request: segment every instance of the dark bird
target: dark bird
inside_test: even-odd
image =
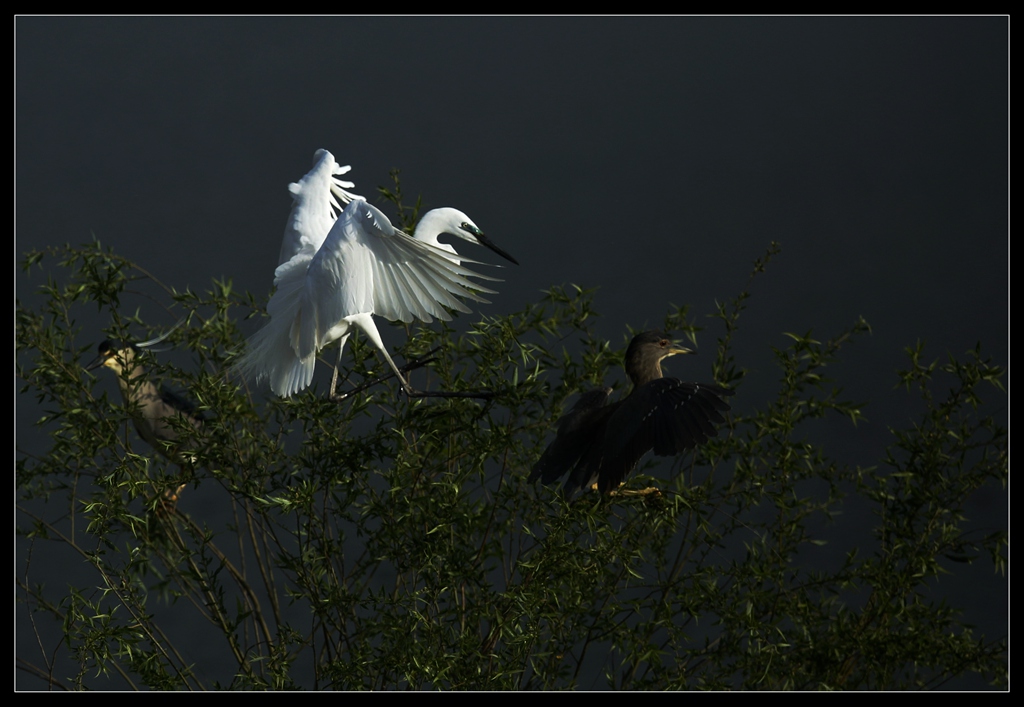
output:
[[[652,450],[657,456],[673,456],[691,449],[717,435],[715,425],[726,422],[722,414],[731,408],[722,398],[735,393],[713,384],[683,382],[677,379],[663,377],[661,361],[670,355],[695,353],[677,345],[659,331],[649,331],[634,336],[625,355],[624,368],[633,385],[631,393],[622,400],[607,405],[611,388],[596,389],[583,394],[571,410],[560,418],[555,440],[549,445],[532,470],[529,481],[539,479],[549,485],[569,473],[564,488],[567,499],[595,484],[602,493],[617,489],[646,452]]]
[[[132,416],[134,425],[140,436],[155,449],[176,464],[195,463],[194,455],[182,456],[178,451],[179,431],[172,420],[179,419],[178,428],[183,423],[200,430],[204,420],[194,404],[164,387],[156,384],[149,378],[138,359],[141,349],[162,341],[166,336],[138,344],[119,344],[107,339],[99,345],[99,356],[85,368],[90,371],[100,367],[109,368],[117,374],[119,387],[126,407]]]

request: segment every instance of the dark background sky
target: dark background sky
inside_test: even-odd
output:
[[[627,328],[657,326],[671,303],[688,304],[709,328],[697,341],[709,355],[669,366],[672,374],[707,379],[717,326],[702,316],[741,290],[755,258],[775,239],[784,251],[757,283],[737,341],[740,364],[752,370],[740,406],[761,404],[775,386],[769,346],[786,346],[786,330],[827,338],[864,316],[874,330],[849,349],[834,373],[853,399],[870,401],[867,422],[834,442],[853,463],[874,464],[892,425],[905,426],[913,411],[895,385],[904,347],[924,339],[930,358],[963,353],[979,342],[998,364],[1008,365],[1008,17],[863,18],[20,18],[16,19],[15,252],[96,237],[176,288],[204,289],[217,277],[264,297],[269,291],[290,199],[285,187],[308,171],[315,149],[327,148],[352,169],[355,192],[372,198],[391,168],[401,167],[405,192],[433,206],[458,206],[522,265],[507,268],[487,314],[512,313],[554,284],[598,287],[599,334],[621,345]],[[39,280],[16,272],[16,296],[31,304]],[[98,341],[106,319],[82,323],[82,344]],[[1004,497],[984,506],[996,526],[1007,522]],[[19,428],[32,424],[33,406],[18,397]],[[1005,604],[1005,584],[981,601]],[[174,320],[141,300],[144,316]],[[467,244],[468,257],[498,260]]]

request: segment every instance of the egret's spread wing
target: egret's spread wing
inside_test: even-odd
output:
[[[611,409],[605,407],[612,388],[600,388],[582,394],[571,410],[559,419],[556,437],[546,449],[531,471],[529,481],[534,482],[538,477],[545,485],[555,482],[573,467],[594,441],[601,438]]]
[[[466,312],[470,311],[458,298],[487,303],[477,292],[490,293],[494,292],[466,278],[471,277],[492,280],[454,262],[445,251],[416,240],[395,228],[379,210],[363,201],[354,201],[345,208],[322,246],[310,263],[303,285],[301,312],[296,322],[297,352],[302,357],[331,340],[327,334],[346,318],[357,314],[370,313],[395,321],[410,322],[415,318],[427,322],[451,319],[445,308]]]
[[[235,366],[235,370],[244,378],[250,378],[259,381],[267,379],[273,391],[280,396],[288,397],[310,385],[315,367],[316,349],[300,359],[298,355],[298,337],[294,324],[301,314],[306,275],[313,254],[303,250],[275,270],[275,292],[267,306],[269,321],[249,339],[246,353]]]
[[[280,253],[279,264],[284,264],[301,251],[306,251],[311,257],[321,247],[343,206],[362,197],[351,193],[345,189],[354,187],[354,183],[336,178],[350,171],[351,167],[338,165],[330,151],[320,149],[314,155],[315,162],[311,171],[298,181],[290,184],[288,188],[293,197],[293,206],[288,219]]]
[[[622,402],[608,421],[606,435],[586,461],[590,478],[596,474],[601,492],[606,492],[620,485],[648,450],[653,450],[656,455],[669,456],[681,453],[698,445],[717,435],[715,424],[726,422],[721,413],[731,408],[721,397],[732,395],[732,391],[711,384],[689,383],[672,378],[659,378],[641,386]]]

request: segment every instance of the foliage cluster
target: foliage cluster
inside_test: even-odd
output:
[[[1006,637],[975,637],[958,612],[932,590],[941,573],[972,571],[984,582],[1005,581],[1006,533],[1001,526],[979,533],[964,515],[965,502],[980,487],[1007,483],[1007,432],[985,413],[981,395],[1001,391],[1001,371],[976,353],[940,366],[913,348],[900,381],[924,403],[916,426],[895,432],[887,456],[874,468],[853,468],[831,458],[808,430],[812,420],[836,414],[857,424],[863,407],[845,400],[826,376],[846,341],[868,330],[862,321],[826,341],[796,335],[774,355],[780,371],[777,396],[760,410],[742,402],[743,367],[733,358],[731,341],[747,302],[749,288],[714,314],[724,327],[714,368],[716,381],[740,390],[726,430],[694,455],[644,465],[629,487],[659,486],[659,495],[585,496],[568,505],[555,490],[526,485],[526,477],[570,397],[601,382],[621,361],[622,349],[594,338],[591,292],[557,288],[512,317],[483,317],[460,337],[444,326],[414,327],[399,354],[409,359],[444,345],[425,386],[499,391],[495,400],[407,400],[391,381],[338,406],[309,391],[290,400],[269,400],[227,375],[243,344],[237,323],[260,310],[259,303],[218,281],[205,294],[164,288],[170,321],[187,320],[170,338],[194,360],[189,370],[169,370],[154,353],[144,354],[151,375],[173,378],[207,414],[202,434],[182,430],[200,462],[185,470],[154,453],[131,429],[131,411],[83,372],[78,312],[95,304],[112,317],[108,337],[135,340],[161,332],[119,310],[137,282],[156,280],[136,265],[95,244],[27,255],[25,271],[52,267],[39,308],[17,307],[17,365],[22,394],[39,402],[46,449],[17,448],[20,630],[34,632],[37,651],[19,654],[19,668],[51,688],[242,689],[930,689],[972,673],[1000,688],[1008,682]],[[844,530],[850,546],[827,555],[822,547],[837,513],[853,500],[871,507],[872,526]],[[376,355],[356,340],[347,364],[353,382],[380,370]],[[664,325],[675,333],[696,331],[685,309],[672,309]],[[182,481],[188,483],[176,505],[167,499]]]

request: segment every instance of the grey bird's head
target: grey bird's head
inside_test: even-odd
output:
[[[644,332],[635,336],[630,343],[625,354],[624,365],[627,374],[636,387],[651,380],[662,377],[661,363],[665,358],[679,354],[696,354],[693,350],[684,347],[671,340],[664,332],[656,330]]]

